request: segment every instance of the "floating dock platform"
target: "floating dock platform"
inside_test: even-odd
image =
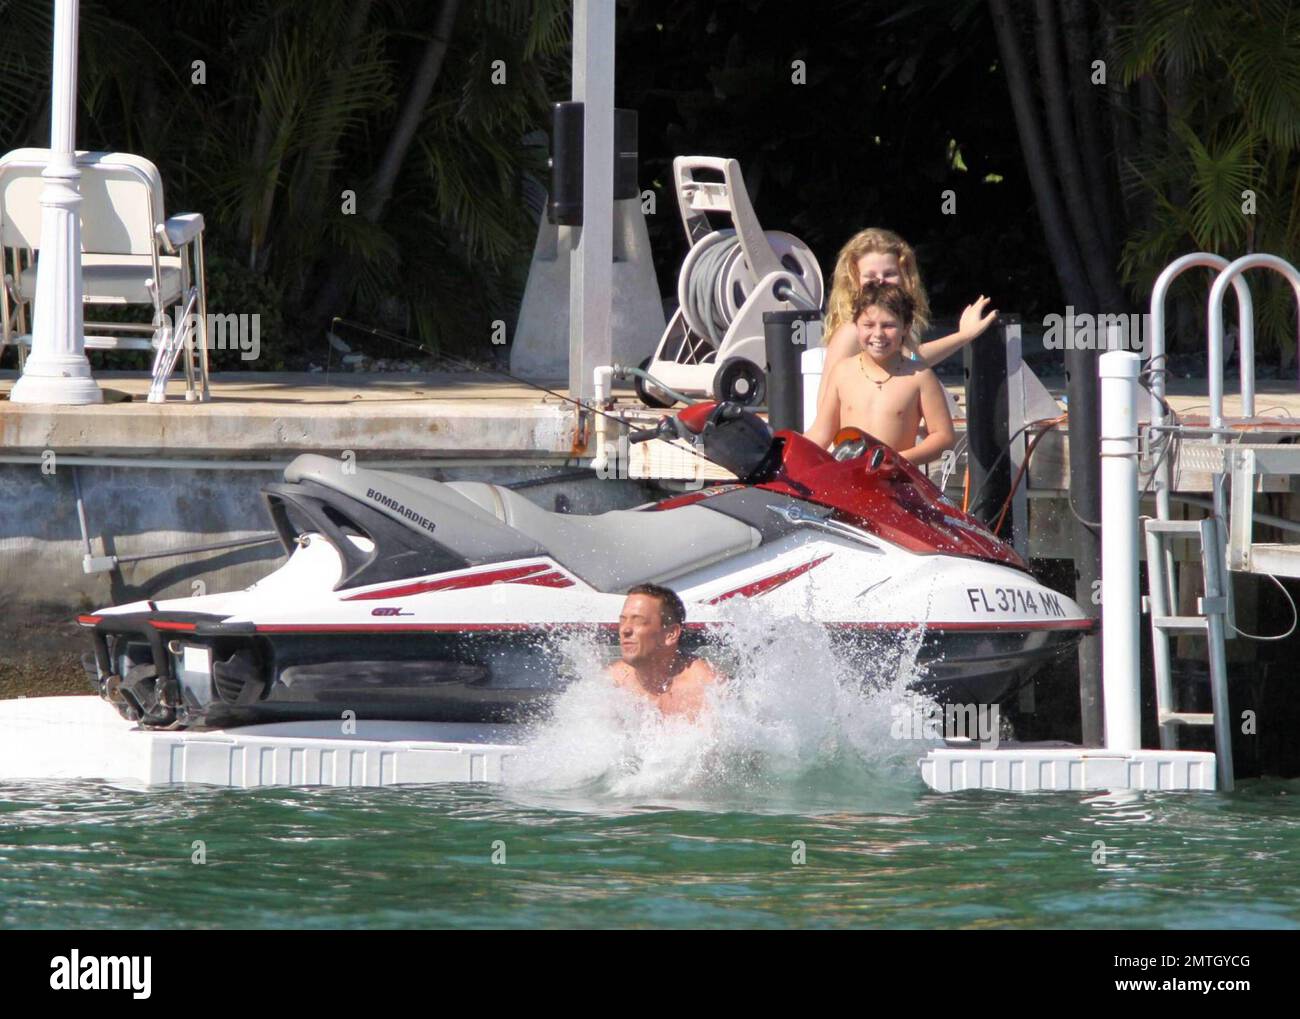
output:
[[[341,735],[339,722],[298,722],[209,731],[146,731],[121,718],[113,707],[94,695],[0,700],[0,781],[97,780],[144,786],[196,784],[233,788],[284,786],[376,787],[415,784],[503,781],[521,748],[521,733],[516,726],[358,721],[356,734]],[[1215,791],[1215,754],[1195,751],[1139,750],[1124,752],[1062,746],[1038,747],[1009,745],[996,748],[939,748],[920,760],[920,776],[930,788],[940,792],[987,790],[1014,792],[1155,791]]]
[[[1216,754],[1206,751],[1152,750],[1113,751],[1101,748],[1016,746],[1012,744],[993,748],[943,748],[930,751],[920,762],[922,780],[933,790],[946,793],[973,790],[1021,792],[1138,791],[1216,791]]]
[[[120,717],[113,707],[96,696],[21,698],[0,702],[0,781],[97,780],[136,785],[200,784],[238,788],[277,786],[373,787],[406,784],[503,781],[511,757],[519,752],[517,726],[356,720],[356,734],[342,735],[340,722],[299,722],[251,726],[229,731],[147,731]]]

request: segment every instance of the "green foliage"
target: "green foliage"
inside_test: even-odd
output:
[[[497,319],[513,329],[536,228],[534,196],[547,176],[538,134],[549,127],[549,103],[568,96],[572,0],[460,0],[443,63],[384,203],[377,182],[447,0],[211,0],[194,4],[81,0],[79,145],[139,152],[160,165],[170,211],[200,210],[207,217],[211,310],[262,314],[263,359],[251,364],[218,354],[221,367],[296,367],[323,354],[323,330],[337,314],[416,336],[432,349],[478,356]],[[981,291],[1030,318],[1063,303],[1036,215],[986,0],[831,0],[796,6],[763,0],[618,0],[618,104],[639,109],[641,184],[659,198],[649,228],[662,290],[669,291],[685,247],[671,193],[671,159],[691,151],[739,158],[761,222],[799,235],[817,251],[827,272],[842,241],[867,224],[897,229],[916,247],[935,309],[952,314]],[[1186,250],[1212,250],[1230,258],[1255,249],[1300,259],[1300,0],[1110,0],[1086,8],[1100,48],[1103,23],[1115,23],[1114,48],[1104,54],[1126,97],[1102,113],[1127,202],[1120,268],[1139,306],[1159,269]],[[45,144],[47,140],[51,4],[0,0],[0,148]],[[1252,274],[1263,349],[1290,346],[1294,336],[1287,288]],[[1017,7],[1022,39],[1033,68],[1032,11]],[[939,194],[955,190],[959,215],[943,215]],[[805,61],[806,85],[791,80],[795,59]],[[206,85],[190,80],[196,59],[206,65]],[[506,83],[492,83],[494,61],[504,61]],[[345,214],[343,192],[355,193],[356,214]],[[1243,192],[1253,192],[1255,214],[1243,212]]]
[[[210,368],[214,371],[230,371],[248,369],[266,371],[301,370],[304,366],[298,362],[297,351],[286,343],[286,334],[281,314],[281,299],[274,286],[266,276],[249,269],[238,260],[218,251],[209,250],[205,253],[208,313],[212,315],[259,315],[259,355],[256,361],[243,361],[238,349],[210,350]]]
[[[427,342],[450,350],[473,344],[497,318],[513,324],[536,228],[523,200],[527,178],[544,176],[544,160],[527,136],[547,126],[549,100],[568,93],[569,0],[460,0],[440,73],[428,102],[415,110],[416,134],[399,158],[390,198],[385,202],[376,177],[397,133],[418,71],[428,54],[445,0],[212,0],[199,4],[83,0],[81,5],[79,146],[134,151],[154,160],[163,174],[169,212],[200,210],[207,220],[211,308],[262,313],[263,358],[251,364],[218,352],[219,367],[266,368],[321,357],[329,316],[340,315],[417,333]],[[51,4],[0,0],[0,150],[47,143]],[[492,84],[491,63],[506,61],[507,84]],[[191,81],[195,60],[204,61],[206,84]],[[344,212],[344,191],[355,193],[355,214]],[[350,266],[337,293],[335,286],[341,263]]]
[[[1167,132],[1143,132],[1137,150],[1124,154],[1125,185],[1130,196],[1144,196],[1151,201],[1151,213],[1132,224],[1120,264],[1126,280],[1140,295],[1148,292],[1156,274],[1174,257],[1191,250],[1210,251],[1231,259],[1252,251],[1272,252],[1294,263],[1300,260],[1300,196],[1294,186],[1300,172],[1300,11],[1292,0],[1260,0],[1247,6],[1233,0],[1159,0],[1135,6],[1133,22],[1118,39],[1125,83],[1133,84],[1146,75],[1166,97]],[[1250,275],[1256,310],[1260,352],[1290,350],[1295,338],[1290,289],[1275,273]],[[1173,109],[1174,83],[1182,85],[1182,102]]]

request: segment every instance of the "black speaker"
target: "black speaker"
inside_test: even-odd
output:
[[[584,103],[569,101],[554,104],[553,113],[548,217],[551,223],[576,226],[582,224],[583,130]],[[614,198],[618,200],[634,198],[640,194],[637,176],[638,150],[638,115],[635,110],[614,109],[615,152],[612,170],[614,177]]]

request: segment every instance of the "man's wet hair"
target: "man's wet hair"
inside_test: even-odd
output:
[[[662,626],[681,626],[685,623],[686,613],[684,604],[678,595],[673,590],[659,585],[648,583],[643,583],[630,588],[627,592],[627,596],[638,595],[644,595],[657,599],[660,605]]]
[[[915,314],[915,300],[898,284],[880,283],[872,281],[865,284],[856,296],[852,306],[852,313],[854,322],[868,308],[874,306],[882,307],[898,318],[905,333],[909,330]]]

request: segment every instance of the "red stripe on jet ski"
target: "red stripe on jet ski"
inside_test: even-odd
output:
[[[807,572],[831,556],[827,555],[766,578],[751,583],[708,600],[705,604],[717,604],[736,596],[753,597],[770,591]]]
[[[515,582],[532,575],[554,571],[544,562],[531,565],[493,570],[447,578],[415,582],[349,596],[343,601],[386,599],[436,591],[465,589],[499,583]]]
[[[338,624],[258,624],[255,631],[259,633],[381,633],[404,632],[512,632],[561,630],[578,628],[618,630],[617,623],[562,622],[552,623],[448,623]]]
[[[513,632],[582,629],[587,630],[616,631],[619,625],[609,622],[570,621],[545,623],[445,623],[333,624],[289,623],[256,625],[256,633],[324,633],[461,632]],[[1072,620],[1040,620],[969,622],[968,621],[924,623],[928,632],[969,632],[1084,631],[1091,630],[1095,624],[1092,619]],[[829,622],[822,625],[835,630],[895,631],[916,629],[924,624],[912,622],[864,622]],[[715,623],[687,622],[685,629],[707,631]]]
[[[159,620],[152,620],[151,625],[156,629],[164,630],[185,631],[190,632],[196,630],[196,624],[192,622],[183,622]]]
[[[515,583],[557,588],[564,588],[574,586],[574,581],[560,573],[554,571],[536,576],[525,577],[511,582]]]
[[[100,622],[103,617],[99,615],[85,614],[76,616],[76,621],[79,625],[86,626],[93,626]]]
[[[1020,632],[1034,630],[1088,631],[1094,628],[1095,621],[1090,619],[1071,620],[1025,620],[932,622],[928,623],[908,622],[829,622],[822,624],[828,628],[840,630],[911,630],[924,626],[927,631],[947,632],[958,631]]]

